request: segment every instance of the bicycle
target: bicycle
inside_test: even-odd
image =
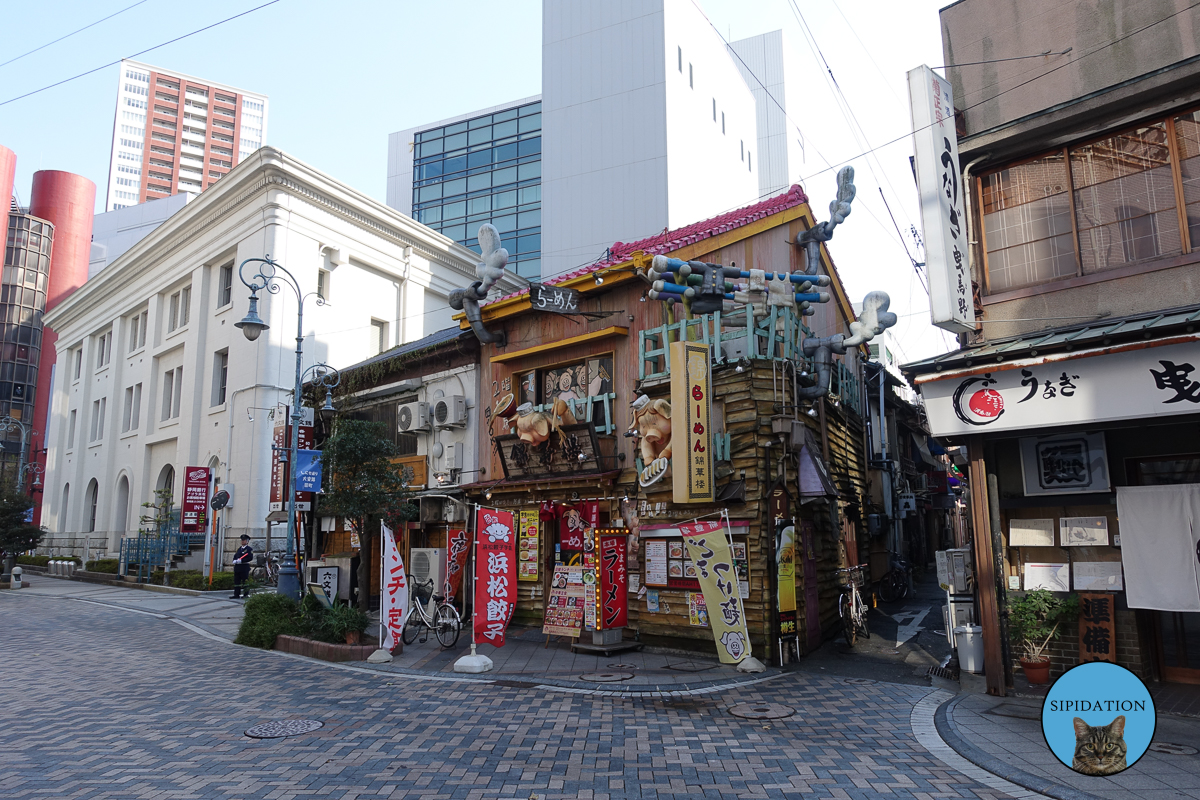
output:
[[[854,567],[837,569],[838,574],[845,573],[843,584],[845,591],[840,595],[838,607],[845,639],[850,648],[854,646],[860,633],[864,638],[870,638],[867,616],[868,608],[859,589],[865,582],[865,564]]]
[[[251,570],[250,577],[253,581],[263,585],[278,586],[280,552],[273,552],[267,555],[260,555],[256,557],[256,566]]]
[[[879,582],[879,592],[880,598],[884,603],[889,603],[904,599],[908,595],[910,586],[909,575],[910,569],[907,562],[892,554],[891,559],[891,567]]]
[[[405,645],[411,645],[421,633],[423,629],[432,629],[442,648],[452,648],[458,640],[461,630],[461,618],[454,606],[446,602],[444,596],[433,593],[434,582],[431,577],[427,582],[412,585],[410,592],[411,608],[404,622],[402,633],[402,640]],[[425,606],[431,598],[437,605],[432,617],[427,612]],[[420,640],[424,642],[427,638],[427,634]]]

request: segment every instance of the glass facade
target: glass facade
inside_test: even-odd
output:
[[[541,102],[534,103],[416,133],[414,144],[413,218],[479,253],[477,234],[480,225],[488,221],[499,230],[504,246],[509,252],[509,269],[526,278],[540,279],[541,199]]]
[[[54,229],[51,223],[24,214],[10,213],[0,293],[0,416],[9,415],[30,427],[33,423],[42,335],[42,319],[46,302],[46,292]],[[15,479],[21,439],[19,431],[0,433],[0,479]]]

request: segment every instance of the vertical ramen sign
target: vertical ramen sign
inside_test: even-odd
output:
[[[672,427],[673,454],[672,458],[673,498],[674,503],[697,503],[714,501],[710,422],[711,418],[711,379],[709,367],[709,347],[702,343],[681,341],[670,343]]]

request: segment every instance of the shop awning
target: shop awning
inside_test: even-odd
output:
[[[913,441],[920,455],[921,460],[931,466],[939,466],[940,464],[933,456],[927,443],[927,438],[924,434],[911,434]]]

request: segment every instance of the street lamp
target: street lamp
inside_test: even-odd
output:
[[[0,433],[6,434],[20,429],[21,435],[21,440],[18,465],[17,488],[18,493],[23,492],[23,486],[27,437],[30,431],[23,422],[7,415],[0,418]]]
[[[44,466],[35,461],[24,465],[21,470],[22,476],[26,473],[33,474],[33,479],[31,485],[31,491],[42,491],[42,482],[41,477],[45,472]]]
[[[302,382],[309,382],[310,376],[315,389],[325,388],[324,405],[317,411],[325,421],[331,420],[336,413],[336,409],[332,403],[332,389],[337,387],[340,383],[340,373],[334,368],[324,363],[318,363],[309,367],[302,376]]]
[[[251,290],[248,313],[243,319],[235,324],[249,341],[254,341],[270,326],[258,316],[258,292],[264,290],[272,294],[278,294],[285,285],[296,293],[298,303],[297,320],[295,379],[291,417],[292,427],[290,447],[290,475],[286,556],[279,573],[277,592],[298,602],[301,594],[300,577],[295,564],[293,545],[296,529],[295,506],[295,490],[297,479],[299,425],[301,420],[303,319],[304,300],[311,295],[317,297],[317,305],[324,305],[325,301],[315,292],[304,293],[295,277],[267,254],[265,258],[248,258],[239,265],[239,278],[245,286]],[[254,273],[248,281],[244,272],[248,264],[253,264]],[[332,409],[330,390],[327,386],[326,406]]]

